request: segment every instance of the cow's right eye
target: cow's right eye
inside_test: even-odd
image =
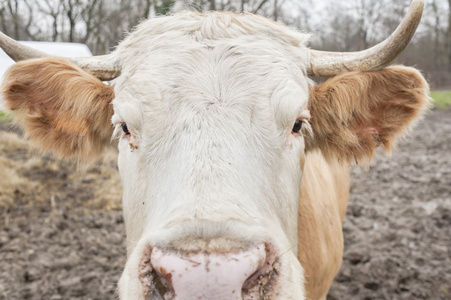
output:
[[[123,132],[127,135],[131,134],[130,133],[126,124],[124,123],[121,124],[121,125]]]

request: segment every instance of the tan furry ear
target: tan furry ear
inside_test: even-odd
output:
[[[16,122],[23,128],[25,135],[43,151],[51,152],[62,158],[75,159],[81,161],[86,161],[97,157],[109,141],[112,134],[111,117],[113,113],[111,102],[114,97],[113,88],[104,84],[93,76],[83,71],[77,66],[62,58],[42,58],[44,59],[28,60],[17,63],[8,69],[2,84],[2,93],[9,109],[16,113]]]
[[[413,121],[421,116],[430,103],[428,84],[420,73],[413,68],[398,66],[370,72],[352,72],[337,76],[310,88],[309,105],[312,129],[314,134],[312,138],[306,137],[306,145],[307,151],[316,148],[320,148],[326,158],[337,158],[342,161],[351,162],[358,162],[370,160],[376,147],[380,145],[388,152],[392,149],[398,137],[410,126]]]

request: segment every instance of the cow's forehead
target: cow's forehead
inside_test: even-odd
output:
[[[186,41],[179,40],[183,37],[189,37],[194,41],[207,44],[212,41],[225,40],[236,43],[260,40],[267,47],[273,47],[278,46],[288,51],[292,51],[301,57],[305,55],[305,44],[309,37],[308,34],[301,33],[267,19],[260,16],[249,14],[241,14],[237,15],[224,12],[211,12],[204,14],[199,14],[192,12],[185,12],[180,14],[148,20],[142,23],[122,42],[118,46],[116,51],[119,56],[126,61],[128,66],[137,57],[142,56],[143,52],[153,48],[165,47],[168,41],[175,43],[178,41],[184,46]]]
[[[271,100],[271,105],[279,107],[279,101],[296,100],[295,106],[304,105],[307,100],[307,78],[305,74],[306,50],[304,43],[308,37],[260,17],[251,15],[235,15],[220,13],[201,15],[194,13],[186,13],[178,15],[150,20],[140,25],[137,30],[119,45],[116,54],[122,64],[122,75],[116,82],[116,93],[120,101],[129,101],[130,96],[142,102],[151,101],[155,104],[164,101],[169,105],[195,105],[195,103],[221,103],[225,105],[242,105],[252,110],[253,103],[243,103],[243,101],[254,102]]]

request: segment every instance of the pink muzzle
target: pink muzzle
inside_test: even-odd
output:
[[[221,300],[242,299],[242,289],[248,279],[255,273],[262,268],[266,260],[265,246],[261,244],[248,250],[234,253],[211,253],[201,252],[184,254],[161,249],[153,247],[150,260],[153,267],[160,277],[164,281],[172,287],[174,295],[173,299],[179,300],[192,299],[205,300],[210,299]]]

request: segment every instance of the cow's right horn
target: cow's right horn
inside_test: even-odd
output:
[[[121,71],[120,67],[118,66],[114,57],[111,54],[107,55],[88,57],[68,58],[68,60],[77,65],[85,71],[104,81],[112,80],[113,79],[120,75]],[[51,57],[51,55],[20,43],[0,32],[0,46],[10,58],[17,62],[23,60],[47,57]]]
[[[380,69],[390,64],[404,49],[410,41],[414,34],[420,22],[424,6],[424,0],[413,0],[407,13],[398,27],[386,40],[368,49],[356,52],[332,52],[313,50],[309,50],[309,64],[306,72],[311,76],[326,77],[331,77],[344,72],[353,71],[367,71]]]

